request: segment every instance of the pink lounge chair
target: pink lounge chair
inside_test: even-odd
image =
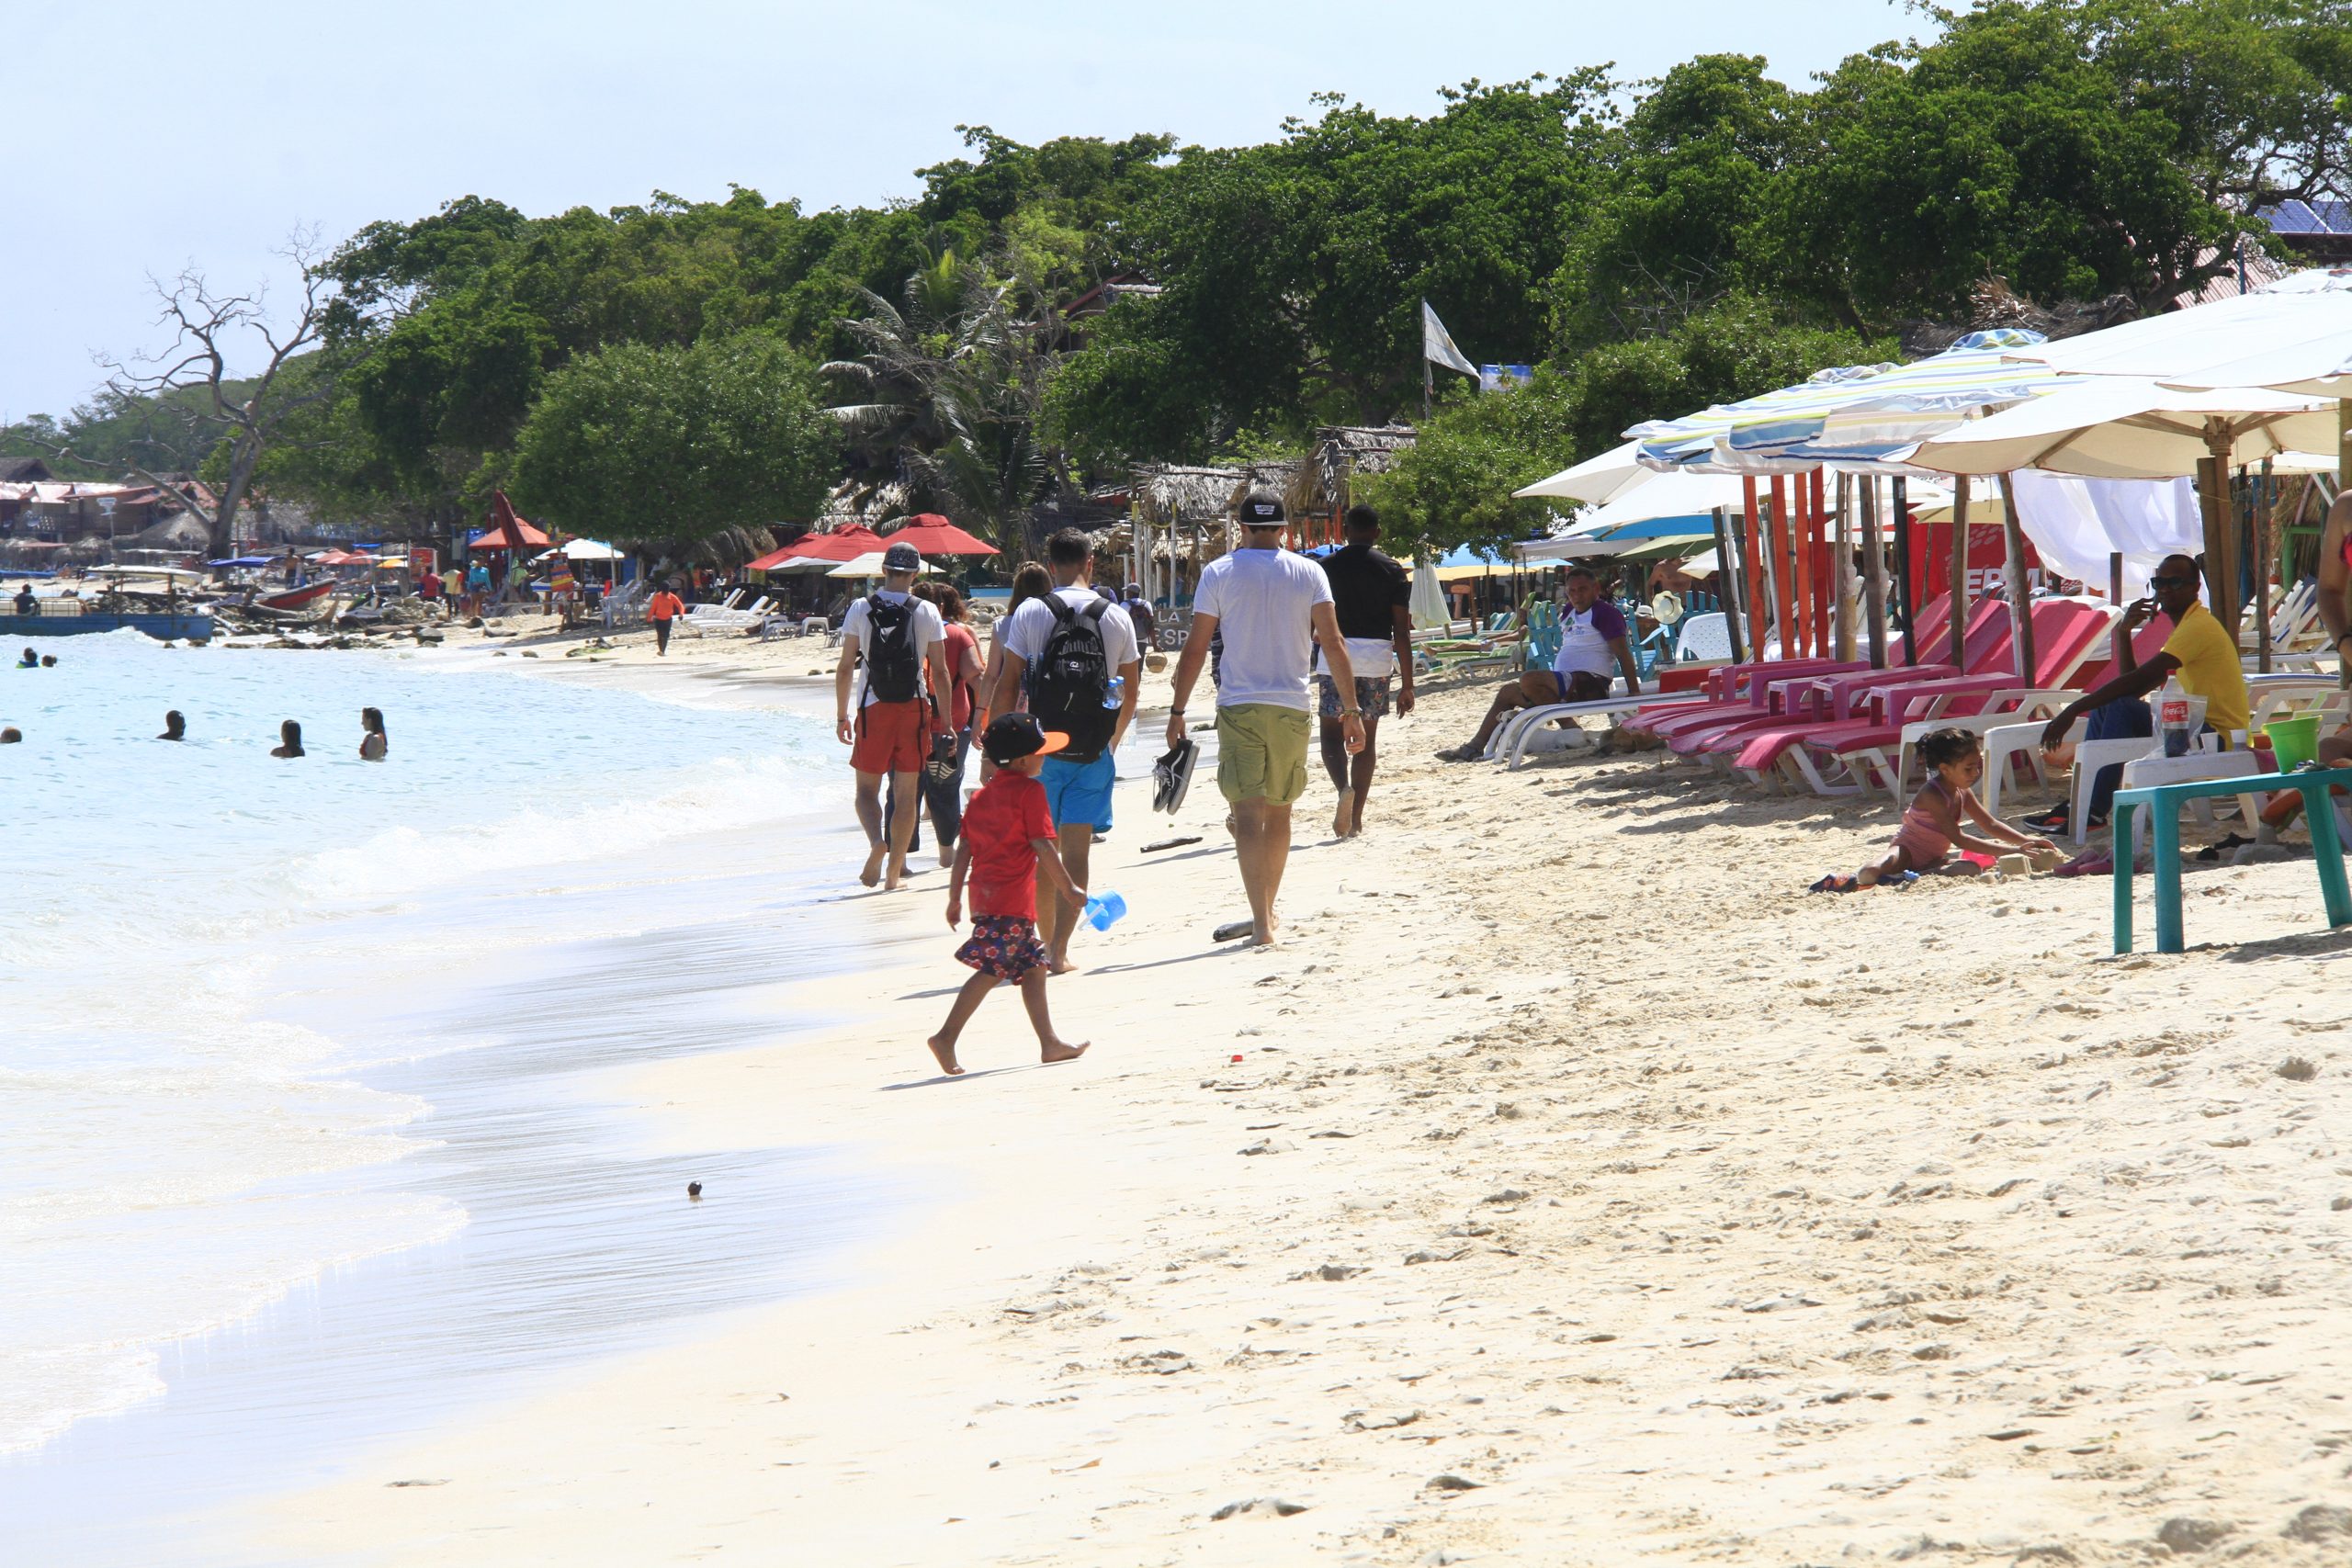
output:
[[[2014,713],[2063,692],[2105,639],[2118,614],[2110,605],[2078,600],[2057,599],[2037,602],[2032,610],[2037,666],[2030,683],[2014,673],[1991,673],[1888,689],[1877,720],[1826,727],[1793,737],[1776,754],[1760,746],[1735,759],[1735,766],[1752,776],[1774,766],[1788,768],[1818,794],[1853,794],[1875,776],[1899,795],[1910,765],[1905,727],[1932,720],[1964,719],[1974,728],[1990,717]]]
[[[1851,717],[1852,704],[1872,691],[1933,678],[1996,669],[2009,659],[2009,621],[2005,605],[1984,601],[1972,614],[1963,643],[1964,671],[1941,663],[1815,673],[1773,682],[1775,700],[1765,716],[1707,726],[1682,726],[1668,741],[1678,754],[1730,760],[1751,737],[1785,732],[1800,732]]]

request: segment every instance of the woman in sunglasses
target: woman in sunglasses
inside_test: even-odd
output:
[[[2045,753],[2060,749],[2075,719],[2086,718],[2084,739],[2154,737],[2154,716],[2143,699],[2177,673],[2187,694],[2206,699],[2206,727],[2225,733],[2249,727],[2248,695],[2234,635],[2199,603],[2199,571],[2194,558],[2177,554],[2165,558],[2150,579],[2151,595],[2130,605],[2115,629],[2116,673],[2103,684],[2069,704],[2050,721],[2041,739]],[[2143,663],[2136,662],[2132,644],[2134,634],[2159,610],[2174,626],[2162,649]],[[2119,763],[2101,769],[2089,801],[2089,827],[2103,828],[2122,769]],[[2037,831],[2054,834],[2068,828],[2068,808],[2064,806],[2026,824]]]

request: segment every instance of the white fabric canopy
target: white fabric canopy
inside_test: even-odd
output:
[[[2352,269],[2312,269],[2289,276],[2252,292],[2019,351],[2017,356],[2037,359],[2064,372],[2147,378],[2193,389],[2257,387],[2331,396],[2352,393]]]
[[[873,551],[835,567],[824,574],[831,578],[870,579],[884,577],[884,551]],[[920,563],[917,569],[918,573],[928,572],[933,569],[928,561]]]
[[[2014,478],[2020,528],[2048,570],[2104,592],[2109,581],[2110,554],[2123,554],[2123,591],[2126,601],[2145,595],[2151,570],[2168,554],[2196,554],[2203,548],[2202,512],[2193,484],[2186,478],[2149,480],[2094,479],[2022,469]]]
[[[2179,391],[2140,378],[2095,377],[1967,424],[1915,447],[1907,460],[1919,467],[1951,473],[1985,475],[2036,468],[2108,479],[2165,478],[2191,474],[2210,451],[2205,432],[2219,421],[2233,434],[2233,461],[2251,464],[2282,450],[2324,446],[2335,439],[2335,405],[2330,400],[2245,388],[2207,391]]]
[[[1637,460],[1639,442],[1628,441],[1619,446],[1513,492],[1517,499],[1563,499],[1596,504],[1610,501],[1629,486],[1639,485],[1656,477],[1655,471],[1642,467]]]
[[[1414,627],[1425,630],[1441,628],[1449,625],[1451,618],[1445,596],[1434,570],[1416,570],[1413,574],[1410,594],[1410,611]]]
[[[1618,541],[1601,540],[1578,532],[1514,546],[1513,552],[1521,560],[1533,562],[1610,556],[1656,542],[1647,538]]]
[[[1705,516],[1720,506],[1736,513],[1745,510],[1743,481],[1737,475],[1674,470],[1660,472],[1645,470],[1646,479],[1625,486],[1606,502],[1579,515],[1565,533],[1569,536],[1588,536],[1634,524],[1666,517]]]

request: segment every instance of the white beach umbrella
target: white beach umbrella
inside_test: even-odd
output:
[[[1415,628],[1427,630],[1444,627],[1450,624],[1451,618],[1446,598],[1434,570],[1417,566],[1413,573],[1410,593],[1410,613]]]
[[[2285,450],[2324,445],[2336,432],[2335,406],[2329,400],[2243,388],[2201,391],[2178,390],[2143,378],[2098,377],[2009,408],[1917,445],[1906,459],[1915,466],[1953,474],[1989,475],[2030,468],[2109,479],[2154,479],[2195,474],[2199,462],[2212,456],[2249,464]]]
[[[2196,389],[2251,387],[2338,398],[2352,395],[2352,269],[2337,268],[2298,272],[2249,293],[2018,351],[2017,357],[2030,357],[2070,374],[2144,378]]]
[[[1609,501],[1580,514],[1564,533],[1567,537],[1600,534],[1618,527],[1670,517],[1705,517],[1718,507],[1737,513],[1745,509],[1743,479],[1735,475],[1678,470],[1660,472],[1644,470],[1645,480],[1624,487]]]
[[[860,578],[871,579],[884,577],[885,551],[874,551],[842,563],[825,573],[828,577],[850,579]],[[928,572],[933,570],[930,562],[918,562],[917,573]]]
[[[1515,499],[1563,499],[1596,504],[1611,501],[1629,487],[1639,487],[1656,477],[1656,471],[1643,467],[1638,461],[1639,441],[1627,441],[1619,446],[1513,492]]]

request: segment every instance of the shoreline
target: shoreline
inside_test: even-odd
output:
[[[1758,795],[1649,759],[1569,754],[1512,774],[1426,761],[1485,702],[1476,682],[1425,692],[1423,715],[1388,722],[1368,835],[1339,845],[1318,831],[1319,777],[1301,806],[1278,952],[1212,948],[1205,931],[1240,902],[1213,787],[1195,791],[1175,829],[1201,844],[1144,857],[1167,829],[1131,783],[1092,877],[1135,910],[1056,985],[1057,1022],[1094,1047],[1080,1064],[1040,1069],[1019,1009],[992,998],[966,1039],[967,1078],[936,1080],[921,1044],[957,982],[933,874],[876,901],[891,925],[938,942],[862,972],[865,1012],[823,1036],[666,1063],[620,1079],[654,1147],[674,1156],[808,1141],[850,1144],[926,1185],[907,1235],[865,1255],[846,1289],[706,1325],[690,1342],[575,1369],[563,1385],[360,1458],[341,1480],[235,1510],[223,1525],[272,1561],[629,1563],[783,1547],[865,1562],[1267,1562],[1324,1551],[1386,1565],[1464,1558],[1604,1563],[1646,1555],[1762,1564],[1917,1551],[1922,1539],[1984,1558],[2136,1562],[2172,1518],[2227,1525],[2259,1562],[2324,1560],[2282,1529],[2308,1507],[2349,1501],[2324,1447],[2344,1352],[2314,1324],[2345,1305],[2334,1198],[2352,1168],[2320,1116],[2346,1023],[2326,996],[2287,982],[2352,946],[2312,922],[2304,865],[2199,873],[2200,919],[2236,947],[2108,959],[2105,883],[1947,883],[1847,901],[1796,891],[1892,830],[1884,807]],[[2316,1085],[2270,1071],[2290,1044],[2318,1066]]]

